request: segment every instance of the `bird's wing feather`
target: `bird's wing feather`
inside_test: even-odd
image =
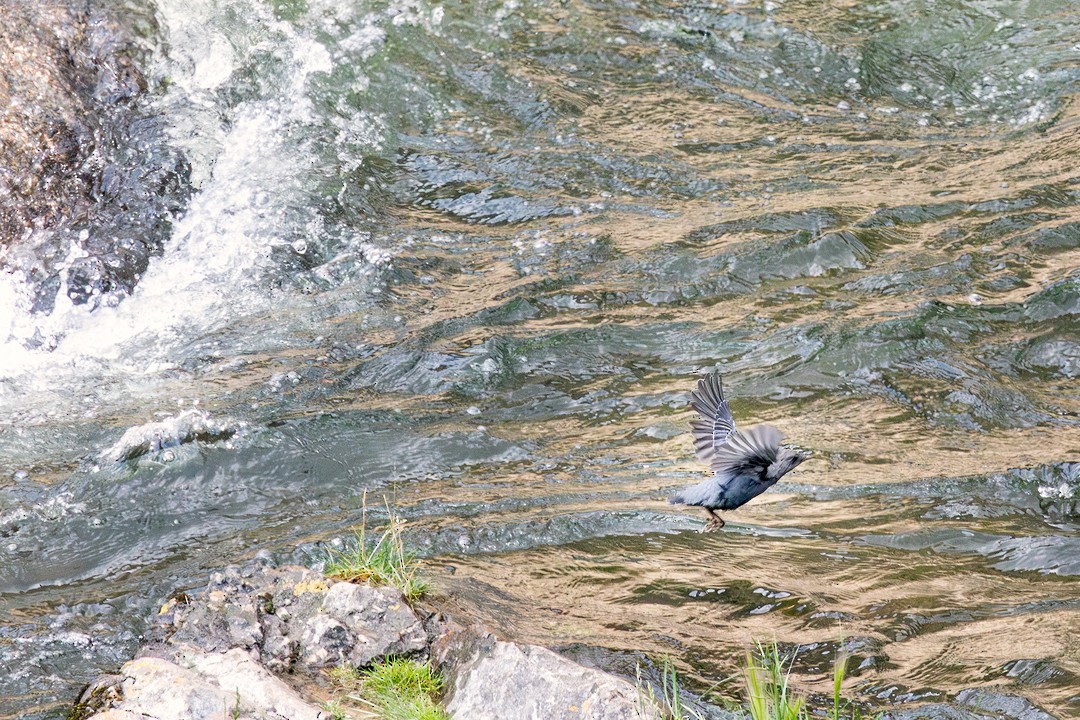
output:
[[[711,462],[712,469],[718,474],[737,474],[752,469],[764,470],[776,460],[783,435],[778,429],[769,425],[758,425],[744,432],[733,430],[723,444],[715,448]]]
[[[716,449],[725,443],[729,437],[735,430],[735,424],[723,391],[722,381],[719,372],[715,371],[697,381],[697,388],[691,394],[691,406],[699,414],[699,418],[690,423],[697,457],[703,461],[712,464]]]

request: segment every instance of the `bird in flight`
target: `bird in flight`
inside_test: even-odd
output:
[[[773,485],[784,475],[810,457],[809,452],[781,446],[783,434],[771,425],[757,425],[744,432],[737,430],[725,396],[719,371],[700,378],[691,396],[691,406],[700,416],[690,423],[697,457],[709,464],[714,474],[710,478],[684,489],[670,498],[669,503],[703,507],[711,518],[702,532],[710,532],[722,528],[726,522],[714,511],[737,509]]]

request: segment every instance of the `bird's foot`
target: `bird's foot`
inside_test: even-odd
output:
[[[708,533],[717,531],[724,527],[725,521],[720,517],[710,513],[711,516],[704,528],[699,531],[702,533]]]

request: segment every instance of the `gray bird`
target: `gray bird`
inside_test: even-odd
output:
[[[725,397],[719,372],[714,370],[711,374],[700,379],[691,395],[691,406],[700,415],[691,425],[697,457],[710,465],[714,475],[704,481],[686,488],[669,499],[669,503],[703,507],[711,518],[702,533],[721,529],[725,523],[714,511],[737,509],[773,485],[784,475],[810,457],[810,453],[781,446],[782,432],[769,425],[757,425],[744,432],[737,430]]]

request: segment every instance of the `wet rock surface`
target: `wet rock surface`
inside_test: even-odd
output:
[[[110,6],[86,0],[69,0],[53,3],[5,3],[0,6],[0,54],[6,62],[0,80],[0,204],[0,267],[24,276],[30,296],[25,300],[35,312],[51,312],[61,291],[75,304],[102,302],[129,294],[169,235],[172,217],[185,205],[190,191],[188,162],[166,142],[164,124],[146,104],[148,84],[142,67],[147,51],[140,36],[155,26],[152,9],[133,2],[126,5],[122,14]]]

